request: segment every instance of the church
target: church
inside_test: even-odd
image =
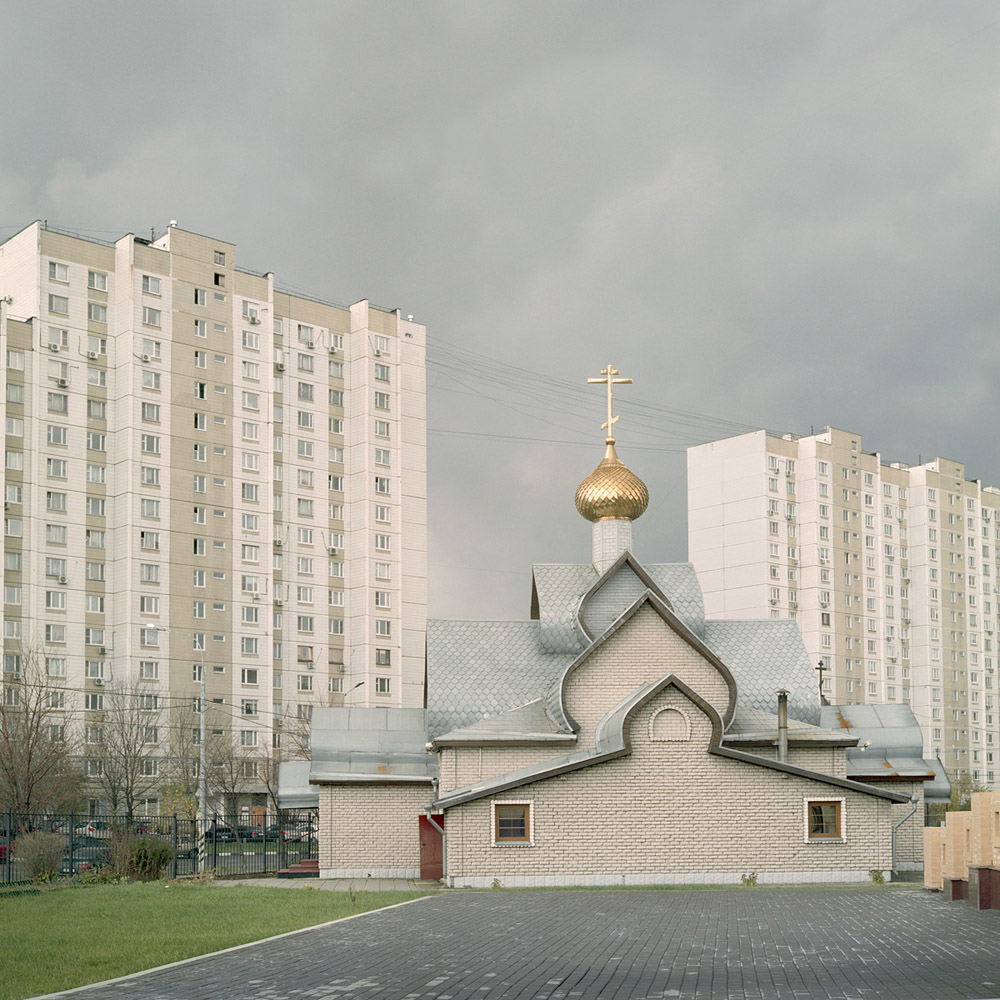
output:
[[[576,510],[591,524],[592,558],[586,563],[533,566],[529,619],[524,621],[428,621],[425,709],[325,708],[313,713],[311,762],[283,767],[279,802],[286,808],[319,803],[320,877],[440,878],[453,887],[597,885],[714,884],[868,881],[873,873],[920,866],[923,784],[935,776],[930,768],[848,777],[848,752],[860,742],[850,729],[822,727],[818,684],[794,620],[706,621],[699,584],[691,564],[641,563],[633,552],[633,523],[649,506],[648,488],[615,453],[613,387],[624,380],[610,364],[594,382],[607,384],[605,456],[575,491]]]

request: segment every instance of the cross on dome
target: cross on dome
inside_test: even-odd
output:
[[[594,471],[581,482],[575,494],[576,507],[584,518],[595,523],[613,521],[630,522],[642,515],[648,504],[648,491],[644,483],[621,462],[614,449],[615,440],[613,429],[619,417],[613,414],[613,387],[617,384],[631,384],[633,379],[618,377],[621,373],[609,363],[598,378],[588,378],[588,383],[604,383],[607,387],[607,421],[601,427],[607,431],[605,456]]]
[[[602,370],[600,378],[588,377],[588,383],[605,383],[607,387],[607,421],[602,425],[602,429],[607,429],[606,444],[614,444],[613,425],[621,418],[613,415],[613,385],[618,384],[629,384],[633,382],[632,378],[615,378],[621,373],[609,363],[606,369]]]

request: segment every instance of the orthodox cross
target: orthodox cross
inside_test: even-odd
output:
[[[822,705],[825,701],[823,693],[823,673],[831,669],[831,668],[825,665],[824,659],[820,659],[816,668],[819,675],[819,688],[820,704]]]
[[[630,378],[615,378],[621,373],[609,363],[606,369],[602,370],[600,378],[588,378],[588,383],[607,383],[607,422],[602,425],[602,429],[607,429],[607,443],[614,444],[613,425],[619,420],[618,416],[613,415],[613,384],[630,384],[634,381]]]

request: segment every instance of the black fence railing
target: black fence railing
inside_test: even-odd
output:
[[[169,877],[191,876],[199,872],[212,873],[220,877],[273,874],[289,866],[318,856],[317,819],[315,812],[288,813],[251,820],[244,815],[211,814],[207,822],[182,816],[98,816],[81,814],[19,815],[9,811],[0,813],[0,885],[31,881],[40,839],[29,836],[38,833],[57,835],[62,842],[46,838],[48,851],[58,844],[62,851],[58,875],[69,876],[96,869],[115,867],[124,844],[133,839],[144,838],[165,846],[168,860],[163,874]]]

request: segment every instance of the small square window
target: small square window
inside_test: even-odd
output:
[[[807,802],[806,833],[808,841],[837,840],[843,840],[843,829],[842,816],[843,800],[838,798],[833,800],[813,800]]]
[[[493,838],[495,844],[520,843],[530,843],[531,837],[531,805],[527,803],[493,803]]]

